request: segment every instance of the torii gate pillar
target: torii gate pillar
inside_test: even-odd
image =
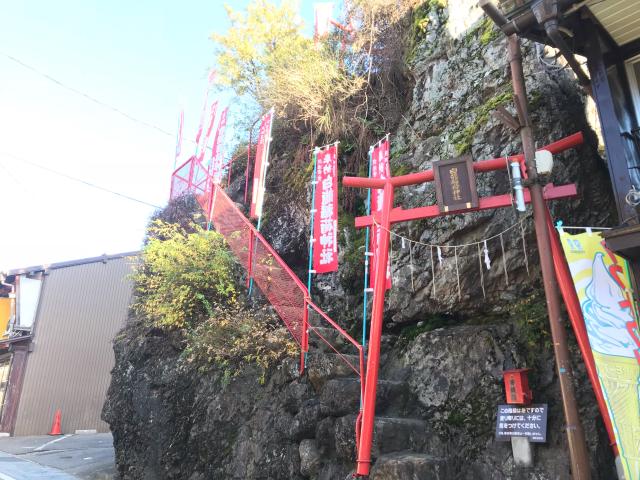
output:
[[[512,206],[512,194],[481,197],[476,208],[455,211],[441,212],[437,205],[421,207],[405,210],[401,208],[393,208],[395,187],[399,187],[434,181],[433,169],[422,172],[384,179],[375,179],[359,177],[343,177],[343,185],[347,187],[384,189],[382,212],[374,216],[358,217],[355,222],[356,229],[374,225],[374,221],[381,229],[375,262],[374,293],[367,361],[366,377],[363,400],[362,421],[359,430],[357,449],[357,464],[355,476],[362,477],[368,476],[370,470],[380,353],[380,346],[383,321],[387,265],[389,257],[390,231],[392,224],[405,221],[505,207]],[[543,201],[577,196],[575,184],[556,186],[549,184],[544,187],[536,184],[532,192],[524,190],[525,203],[531,203],[537,194],[540,198],[534,205],[536,212],[540,207],[545,208]],[[522,174],[526,178],[525,155],[521,155],[476,162],[472,166],[476,173],[503,169],[511,162],[520,161]],[[580,132],[541,148],[555,154],[581,144],[584,138]],[[553,323],[560,321],[554,317],[552,321],[552,331],[554,330]],[[541,211],[545,223],[545,211]]]

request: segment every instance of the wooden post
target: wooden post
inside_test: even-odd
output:
[[[612,94],[608,80],[606,66],[602,55],[596,26],[587,30],[588,40],[586,44],[589,70],[591,78],[592,89],[597,108],[605,145],[606,159],[610,173],[612,187],[620,223],[636,217],[636,213],[632,207],[626,203],[625,197],[630,189],[631,185],[624,144],[620,133],[619,122],[615,112]]]
[[[535,229],[552,338],[566,424],[566,430],[572,469],[572,475],[575,480],[589,480],[591,476],[587,449],[583,429],[579,418],[567,341],[567,336],[562,317],[558,286],[554,271],[550,240],[546,224],[546,207],[541,186],[538,180],[535,158],[535,146],[529,116],[526,88],[522,65],[522,57],[519,38],[511,34],[508,38],[509,57],[515,101],[519,102],[524,119],[521,135],[527,171],[530,182],[529,188],[533,208]]]

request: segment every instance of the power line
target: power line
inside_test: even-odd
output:
[[[60,87],[75,94],[79,95],[92,102],[100,106],[108,109],[126,118],[131,121],[155,130],[167,136],[174,137],[174,134],[158,126],[137,118],[110,104],[96,98],[84,92],[66,84],[46,73],[45,73],[15,57],[4,52],[0,52],[3,56],[26,69],[31,71],[56,84]]]
[[[0,151],[0,155],[5,155],[19,161],[48,172],[83,184],[90,187],[124,198],[128,200],[149,206],[160,209],[162,207],[130,196],[92,183],[87,181],[50,168],[25,159],[4,151]]]
[[[0,164],[0,168],[6,172],[21,188],[26,191],[26,187],[22,181],[15,175],[13,173],[7,166],[1,163]]]
[[[154,130],[171,137],[175,137],[175,134],[168,131],[158,126],[137,118],[110,104],[96,98],[89,94],[68,85],[46,73],[43,72],[29,64],[7,53],[0,51],[0,54],[17,64],[33,72],[54,83],[60,87],[77,95],[81,96],[90,101],[104,108],[106,108],[124,117],[133,122]],[[193,144],[198,144],[192,139],[187,141]],[[213,147],[206,146],[207,151]]]

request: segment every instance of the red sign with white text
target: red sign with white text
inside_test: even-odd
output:
[[[262,117],[256,151],[253,177],[252,196],[251,200],[250,217],[257,218],[261,217],[264,198],[265,183],[268,154],[271,137],[271,126],[273,118],[273,110],[271,110]]]
[[[318,152],[316,160],[316,179],[314,225],[313,237],[315,241],[313,248],[313,268],[316,273],[326,273],[336,271],[338,266],[337,232],[338,210],[337,157],[337,144]]]
[[[389,155],[389,140],[384,140],[373,149],[371,160],[372,164],[371,173],[371,178],[382,179],[390,178]],[[377,246],[379,243],[381,233],[380,228],[374,225],[372,228],[370,251],[374,253],[371,259],[370,271],[372,286],[375,279],[375,260],[379,252]],[[372,189],[371,202],[371,213],[373,214],[382,212],[384,192],[383,189]],[[386,276],[386,289],[391,289],[391,278],[390,259],[389,259]]]

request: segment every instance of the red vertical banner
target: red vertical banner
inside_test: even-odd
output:
[[[337,246],[338,196],[337,169],[337,143],[327,148],[318,152],[316,162],[316,179],[314,225],[313,237],[315,241],[313,248],[313,269],[317,274],[332,272],[338,270],[338,250]]]
[[[182,109],[180,113],[178,130],[177,135],[176,143],[175,156],[176,163],[181,153],[182,147],[183,130],[184,120],[184,109]]]
[[[372,164],[371,173],[371,178],[382,179],[386,179],[390,178],[389,156],[389,150],[390,146],[387,138],[373,148],[371,159]],[[371,197],[371,214],[381,213],[383,204],[384,193],[383,189],[373,189]],[[374,225],[372,229],[370,250],[373,254],[373,260],[379,254],[377,246],[379,243],[381,233],[380,228]],[[387,266],[386,283],[386,289],[391,289],[391,277],[390,258]],[[375,279],[375,260],[370,262],[370,278]]]
[[[203,162],[207,146],[215,121],[217,110],[218,101],[214,101],[211,106],[210,113],[210,117],[208,126],[204,136],[203,142],[200,148],[198,156],[199,162]]]
[[[208,77],[208,82],[202,111],[201,112],[200,120],[198,130],[196,136],[196,143],[199,147],[201,137],[203,132],[204,124],[208,102],[209,94],[210,91],[216,76],[216,70],[210,70]]]
[[[213,184],[220,184],[221,179],[223,172],[223,157],[224,153],[222,147],[222,143],[226,126],[228,107],[226,107],[221,113],[219,122],[216,131],[213,142],[211,160],[209,167],[210,173],[213,179]]]
[[[252,193],[250,213],[250,218],[260,218],[262,214],[262,210],[264,199],[266,171],[268,164],[268,159],[269,147],[271,139],[271,129],[273,117],[273,108],[262,117],[256,151],[253,178]]]

